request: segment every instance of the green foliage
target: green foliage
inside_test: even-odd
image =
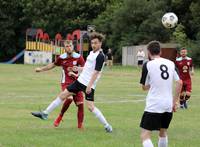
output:
[[[119,10],[122,5],[122,0],[118,0],[117,2],[113,1],[112,3],[107,5],[106,10],[99,15],[98,16],[97,18],[93,20],[93,24],[96,26],[96,31],[102,32],[102,33],[106,34],[106,38],[105,43],[107,47],[112,47],[115,54],[116,55],[121,55],[121,51],[115,49],[118,44],[118,40],[119,40],[117,35],[113,35],[113,23],[115,20],[115,13]],[[118,56],[114,57],[117,58],[117,57]]]
[[[173,37],[175,38],[173,38],[175,41],[183,46],[185,46],[186,45],[187,37],[185,33],[185,28],[182,24],[178,24],[178,25],[173,33]]]
[[[105,19],[105,25],[100,23],[98,26],[101,29],[107,34],[109,34],[107,37],[109,41],[109,45],[113,46],[115,55],[119,62],[121,58],[121,46],[133,45],[144,44],[152,40],[158,40],[164,43],[167,42],[175,42],[181,44],[181,46],[188,46],[188,42],[190,42],[195,39],[200,40],[200,34],[199,30],[200,26],[200,2],[195,0],[168,0],[164,1],[156,0],[124,0],[120,6],[120,8],[114,10],[112,15],[108,15],[109,20],[111,20],[110,23]],[[179,25],[174,29],[167,29],[162,26],[161,21],[162,15],[167,12],[173,12],[178,15],[179,21]],[[109,14],[110,9],[108,9],[103,13]],[[95,20],[97,21],[103,18],[99,17]],[[108,25],[110,27],[104,27]]]
[[[114,49],[115,56],[119,61],[121,57],[121,47],[124,46],[131,45],[142,44],[146,43],[151,40],[159,40],[164,42],[170,39],[170,32],[163,27],[161,23],[161,18],[164,13],[165,9],[167,9],[166,5],[169,1],[160,1],[154,0],[150,1],[144,0],[126,0],[118,4],[113,5],[118,7],[114,9],[111,9],[115,7],[112,7],[108,9],[96,19],[96,22],[106,22],[104,23],[99,23],[98,27],[104,31],[104,32],[109,35],[107,37],[109,41],[109,45],[113,47]],[[103,19],[103,18],[108,15],[108,20]],[[110,15],[110,12],[114,12],[112,13]]]
[[[101,0],[83,0],[85,1],[77,0],[33,0],[35,1],[29,0],[2,0],[0,4],[0,14],[1,18],[0,25],[1,25],[0,36],[1,43],[0,44],[0,58],[2,62],[5,59],[9,59],[10,57],[15,55],[18,51],[24,49],[25,43],[25,33],[27,28],[31,27],[36,28],[40,28],[49,34],[51,38],[54,38],[55,34],[59,32],[65,37],[67,33],[70,33],[76,29],[86,29],[88,24],[89,24],[101,13],[105,10],[108,3],[113,1]]]
[[[193,59],[193,62],[195,67],[200,67],[200,57],[199,59],[200,55],[200,40],[196,41],[192,40],[188,40],[186,46],[187,50],[188,48],[189,57],[190,55]]]
[[[0,20],[1,18],[0,25],[1,26],[0,33],[0,59],[2,60],[8,57],[10,57],[14,54],[20,50],[21,50],[24,45],[24,41],[21,45],[21,41],[24,39],[25,31],[22,29],[26,29],[23,27],[26,27],[26,22],[27,21],[23,20],[23,16],[21,2],[20,0],[19,1],[15,0],[1,0],[0,7]]]
[[[200,1],[195,1],[197,2],[192,2],[190,6],[190,10],[192,15],[192,20],[190,20],[190,24],[194,34],[192,35],[194,35],[193,38],[199,40],[200,40]]]
[[[96,26],[96,30],[105,34],[107,39],[104,46],[113,48],[115,58],[119,62],[121,58],[121,46],[145,44],[151,40],[158,40],[162,42],[177,42],[187,47],[188,42],[193,42],[194,44],[200,40],[200,1],[196,0],[167,0],[163,1],[159,0],[33,0],[35,1],[27,0],[1,0],[0,7],[0,13],[1,19],[0,23],[1,27],[0,34],[0,57],[1,61],[6,58],[9,58],[20,50],[24,49],[25,43],[24,41],[26,29],[30,27],[37,28],[42,28],[45,32],[49,33],[50,37],[54,38],[55,34],[59,32],[65,37],[66,34],[71,32],[76,29],[86,30],[88,24],[93,24]],[[167,29],[162,26],[161,21],[162,15],[167,12],[174,12],[179,17],[179,24],[176,29]]]
[[[106,4],[107,4],[105,0],[98,0],[94,1],[90,0],[79,1],[79,0],[74,1],[70,0],[69,1],[63,0],[42,0],[44,1],[38,0],[32,1],[28,0],[24,0],[24,10],[23,10],[26,15],[26,17],[31,18],[32,22],[32,27],[38,28],[42,28],[43,29],[50,34],[51,37],[55,37],[53,36],[58,32],[59,32],[64,35],[65,35],[70,32],[71,32],[75,29],[86,29],[88,24],[90,24],[91,20],[97,17],[98,14],[105,10]]]

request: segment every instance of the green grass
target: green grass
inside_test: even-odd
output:
[[[35,66],[31,65],[10,65],[0,64],[0,147],[74,147],[128,147],[132,146],[137,147],[141,147],[139,123],[144,109],[144,100],[146,93],[142,91],[139,82],[140,74],[139,70],[132,67],[123,67],[117,66],[110,70],[105,68],[96,90],[95,97],[96,106],[101,110],[107,119],[113,126],[113,133],[109,134],[104,131],[103,127],[93,115],[85,108],[85,131],[80,131],[76,128],[77,124],[76,115],[76,106],[72,104],[59,128],[54,128],[52,124],[60,109],[58,108],[52,112],[47,121],[40,120],[31,116],[30,112],[45,108],[55,97],[59,93],[60,89],[59,83],[60,79],[60,68],[57,68],[51,71],[40,73],[35,73],[34,70]],[[180,110],[176,113],[175,113],[168,132],[169,136],[169,147],[200,147],[200,119],[199,115],[200,109],[200,96],[199,92],[200,86],[200,70],[196,70],[193,82],[193,88],[192,97],[190,101],[188,110]],[[154,145],[157,146],[157,132],[153,132],[152,138]]]

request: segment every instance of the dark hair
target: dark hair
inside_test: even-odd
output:
[[[151,55],[158,55],[159,54],[161,49],[160,48],[160,42],[158,41],[153,41],[149,42],[147,46],[147,50],[149,51]]]
[[[101,42],[103,42],[105,38],[106,37],[102,34],[97,32],[93,32],[92,34],[91,32],[90,39],[90,40],[97,39]]]
[[[179,50],[188,50],[184,47],[183,47]]]

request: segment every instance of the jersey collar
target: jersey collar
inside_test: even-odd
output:
[[[73,58],[79,58],[80,56],[81,55],[75,52],[73,52],[72,55]],[[69,57],[67,53],[65,53],[61,55],[60,56],[61,59],[65,59]]]

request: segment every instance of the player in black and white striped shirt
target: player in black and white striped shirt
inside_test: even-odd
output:
[[[78,79],[73,83],[67,87],[64,91],[60,93],[56,99],[47,107],[45,111],[39,112],[32,112],[32,116],[38,117],[44,120],[48,118],[48,114],[51,112],[65,100],[75,93],[82,91],[85,93],[86,104],[87,104],[89,111],[91,111],[99,120],[104,126],[106,132],[112,132],[112,127],[107,121],[101,112],[94,104],[94,95],[96,84],[100,77],[103,66],[104,66],[105,58],[101,48],[103,39],[104,39],[104,36],[98,33],[93,33],[91,36],[91,45],[93,50],[90,53],[83,68],[79,67],[76,67],[72,68],[76,71],[77,70],[82,70],[82,71]]]

